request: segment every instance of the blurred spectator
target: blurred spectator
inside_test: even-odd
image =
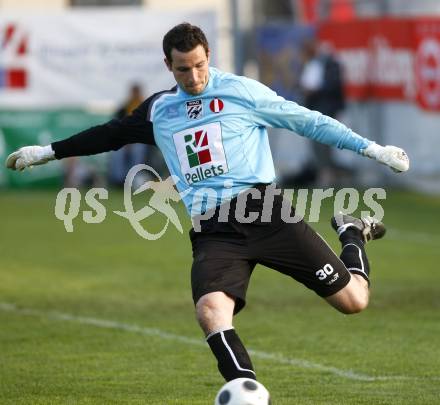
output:
[[[319,47],[318,43],[314,40],[309,39],[304,43],[302,53],[303,51],[304,67],[300,80],[300,84],[304,95],[304,106],[310,109],[316,110],[333,118],[345,108],[345,100],[343,86],[342,69],[338,61],[332,55],[330,49],[323,46]]]
[[[300,79],[300,85],[303,96],[303,105],[309,109],[318,111],[335,119],[345,106],[345,100],[343,87],[342,69],[340,64],[332,55],[329,49],[319,45],[314,39],[309,39],[303,43],[302,54],[304,63],[302,73]],[[312,154],[310,162],[303,168],[301,172],[287,180],[287,183],[304,186],[312,184],[316,184],[322,186],[327,186],[333,184],[345,170],[334,161],[332,148],[327,145],[315,142],[309,142]]]
[[[123,147],[117,151],[110,153],[108,179],[110,185],[120,187],[124,186],[125,179],[128,172],[134,165],[145,163],[149,152],[149,146],[142,144],[131,144]],[[115,118],[119,119],[131,114],[144,100],[141,87],[139,84],[135,83],[130,87],[127,100],[120,107],[115,114]]]
[[[78,157],[71,157],[66,159],[64,163],[64,187],[74,188],[89,187],[101,187],[105,185],[105,179],[103,175],[97,170],[96,166],[87,162]]]

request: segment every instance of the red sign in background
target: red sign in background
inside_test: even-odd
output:
[[[16,24],[9,24],[4,28],[0,26],[0,60],[3,55],[1,54],[7,51],[9,47],[13,46],[13,51],[12,53],[17,60],[26,56],[28,49],[28,37],[22,33],[18,32]],[[17,66],[5,66],[0,62],[0,88],[15,89],[22,89],[26,88],[28,79],[27,76],[27,72],[23,67]],[[17,34],[19,41],[15,41]]]
[[[356,99],[366,99],[373,98],[393,100],[404,100],[417,102],[423,109],[440,111],[440,18],[399,19],[381,18],[377,19],[358,20],[335,23],[331,22],[322,24],[319,30],[320,39],[331,44],[343,65],[346,83],[346,89],[348,97]]]

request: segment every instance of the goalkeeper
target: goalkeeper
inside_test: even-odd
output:
[[[392,146],[381,146],[358,135],[338,121],[284,99],[257,81],[223,72],[209,66],[210,51],[205,35],[198,27],[183,23],[171,29],[162,40],[166,65],[178,84],[172,89],[154,94],[144,102],[128,117],[91,128],[62,141],[45,146],[26,146],[11,154],[5,163],[9,169],[18,170],[71,156],[95,154],[121,148],[124,144],[141,143],[158,145],[171,173],[179,179],[176,185],[193,220],[199,222],[201,228],[189,231],[194,253],[191,276],[193,297],[198,321],[217,360],[219,370],[226,380],[242,377],[256,378],[251,360],[233,325],[233,316],[245,306],[247,287],[254,267],[259,263],[291,277],[313,291],[339,311],[347,314],[356,313],[367,307],[369,299],[369,266],[364,243],[384,236],[385,226],[373,219],[359,219],[344,215],[335,216],[331,222],[341,241],[342,250],[339,258],[318,234],[303,221],[288,224],[282,220],[281,211],[284,197],[275,195],[270,223],[262,220],[264,196],[275,176],[266,127],[285,128],[315,141],[345,149],[376,160],[399,173],[408,170],[410,161],[402,149]],[[233,215],[240,196],[248,195],[246,207],[247,219],[253,214],[255,221],[241,221]],[[202,200],[200,191],[208,188],[216,191],[216,195]],[[218,220],[227,205],[231,208],[226,219]]]

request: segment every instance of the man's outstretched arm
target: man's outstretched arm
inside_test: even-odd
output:
[[[31,166],[44,164],[55,159],[62,159],[66,157],[92,155],[119,149],[126,144],[139,143],[155,145],[152,123],[146,119],[146,115],[149,100],[146,100],[143,104],[136,109],[133,114],[122,119],[114,119],[104,124],[93,127],[79,133],[61,141],[55,142],[46,146],[25,146],[14,152],[9,155],[6,160],[6,167],[15,170],[21,170]]]
[[[359,135],[338,121],[315,111],[310,110],[293,102],[285,100],[270,89],[258,82],[247,79],[242,81],[242,93],[247,94],[247,98],[251,100],[250,107],[250,112],[256,124],[279,128],[284,128],[315,141],[333,146],[342,149],[348,149],[375,160],[389,167],[396,172],[403,172],[409,170],[409,158],[403,149],[390,145],[382,146]]]

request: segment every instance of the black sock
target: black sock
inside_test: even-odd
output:
[[[340,257],[349,272],[351,273],[361,275],[370,285],[369,275],[370,271],[369,262],[365,250],[364,243],[361,232],[357,229],[350,227],[340,235],[340,239],[342,246],[342,251]]]
[[[247,378],[256,379],[256,378],[250,358],[244,346],[233,328],[227,330],[218,332],[208,336],[207,341],[218,362],[218,369],[227,382],[228,381],[238,378]]]

